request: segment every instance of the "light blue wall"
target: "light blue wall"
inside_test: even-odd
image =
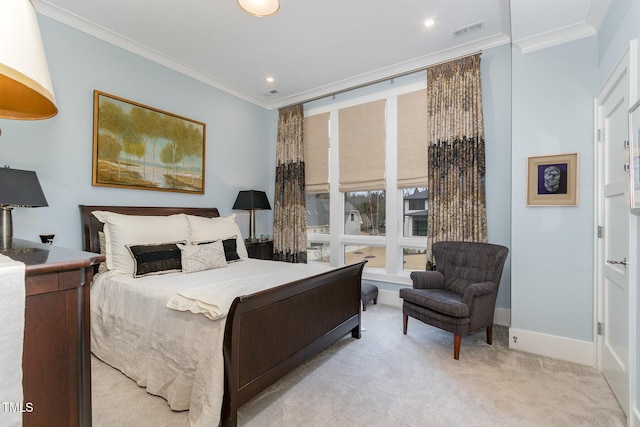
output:
[[[512,151],[512,253],[511,257],[512,287],[512,328],[593,342],[594,288],[593,270],[594,209],[593,100],[595,95],[597,74],[597,38],[594,36],[523,55],[516,47],[513,52]],[[526,207],[527,157],[577,152],[579,156],[579,207]]]
[[[50,207],[32,209],[16,208],[13,212],[14,236],[37,241],[39,233],[56,233],[55,245],[81,249],[81,233],[77,204],[100,204],[154,206],[216,206],[224,216],[231,212],[238,190],[252,188],[266,190],[272,204],[273,200],[277,111],[268,111],[43,16],[39,16],[40,27],[59,109],[58,115],[52,119],[40,121],[20,121],[0,120],[0,163],[21,169],[36,170]],[[92,187],[93,89],[105,92],[165,111],[206,123],[206,142],[205,195]],[[271,233],[272,211],[261,211],[256,214],[256,233]],[[242,232],[248,234],[248,212],[236,211]]]
[[[488,241],[492,243],[500,244],[511,248],[511,98],[511,45],[505,45],[500,47],[484,51],[481,58],[483,106],[485,133],[486,165],[486,186]],[[507,309],[511,308],[511,260],[509,255],[505,264],[497,300],[496,307]]]

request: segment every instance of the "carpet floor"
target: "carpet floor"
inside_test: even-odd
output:
[[[381,305],[370,305],[362,315],[363,334],[361,340],[345,337],[276,383],[239,410],[239,425],[248,427],[283,426],[381,427],[396,426],[626,426],[626,417],[602,376],[594,368],[511,350],[507,342],[507,327],[494,327],[494,345],[487,345],[484,331],[463,337],[460,360],[456,362],[452,357],[453,335],[409,318],[408,335],[402,335],[402,314],[398,308]],[[162,398],[150,395],[117,370],[92,357],[92,383],[93,425],[97,427],[139,426],[170,427],[188,426],[187,412],[173,412]]]

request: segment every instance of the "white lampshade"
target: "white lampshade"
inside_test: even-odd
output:
[[[0,0],[0,118],[28,120],[49,118],[55,116],[58,112],[50,76],[34,7],[30,0]]]
[[[245,11],[250,14],[255,16],[262,17],[269,16],[274,14],[280,9],[279,0],[237,0],[240,7]]]

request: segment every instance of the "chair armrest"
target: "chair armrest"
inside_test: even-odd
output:
[[[477,297],[490,294],[496,291],[496,287],[493,282],[489,281],[484,282],[475,283],[468,286],[463,296],[463,302],[468,305],[471,306],[475,297]]]
[[[441,272],[437,271],[415,271],[410,274],[410,278],[412,279],[414,289],[444,289],[444,277]]]

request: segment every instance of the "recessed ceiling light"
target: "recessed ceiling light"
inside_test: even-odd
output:
[[[424,22],[424,26],[428,28],[429,27],[431,27],[435,25],[435,21],[432,19],[426,19]]]
[[[274,82],[275,80],[274,78],[269,76],[270,77],[266,77],[266,81],[270,83]]]

